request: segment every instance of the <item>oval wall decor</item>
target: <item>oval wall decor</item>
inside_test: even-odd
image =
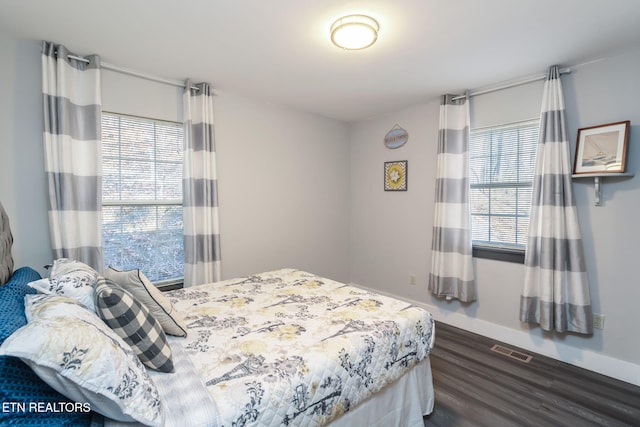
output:
[[[409,135],[407,131],[396,124],[384,137],[384,143],[387,148],[392,149],[398,148],[404,145],[408,140]]]

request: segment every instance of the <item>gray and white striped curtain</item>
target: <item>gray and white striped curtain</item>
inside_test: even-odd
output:
[[[435,213],[432,243],[432,264],[429,282],[429,289],[432,294],[449,299],[455,298],[465,302],[475,301],[476,297],[474,273],[472,259],[472,244],[470,220],[468,163],[469,159],[469,130],[470,126],[468,97],[455,100],[453,95],[443,95],[441,99],[437,162]]]
[[[564,100],[558,67],[554,66],[550,68],[544,89],[541,113],[540,139],[537,154],[531,213],[525,261],[525,276],[524,291],[521,298],[520,321],[539,324],[542,330],[591,334],[593,330],[589,285],[584,259],[583,246],[577,211],[572,190],[570,152],[566,126]]]
[[[44,109],[44,135],[45,171],[47,175],[49,194],[49,218],[52,247],[54,259],[66,257],[84,262],[101,272],[103,268],[101,229],[101,95],[100,62],[98,55],[92,55],[85,58],[88,62],[69,58],[70,53],[64,46],[44,41],[42,48],[42,86]]]
[[[194,86],[199,89],[191,89],[191,83],[187,80],[183,98],[184,102],[185,140],[183,186],[184,196],[183,206],[185,262],[184,283],[185,287],[221,280],[220,259],[220,242],[218,214],[216,158],[214,139],[213,94],[209,85],[204,82]]]

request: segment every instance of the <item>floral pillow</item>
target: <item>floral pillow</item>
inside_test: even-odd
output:
[[[85,272],[98,277],[99,273],[95,269],[84,263],[76,260],[65,258],[59,258],[53,262],[50,273],[50,278],[56,278],[60,276],[65,275],[76,272]]]
[[[112,419],[128,422],[136,421],[150,426],[162,426],[164,419],[164,410],[157,389],[139,360],[126,343],[119,337],[94,314],[72,299],[60,296],[38,295],[26,295],[25,300],[25,311],[30,320],[27,325],[19,329],[6,339],[0,348],[0,355],[19,357],[44,381],[57,391],[74,401],[89,404],[92,410]]]
[[[98,276],[97,271],[82,262],[66,259],[55,260],[50,274],[50,278],[42,279],[28,284],[40,293],[50,295],[58,295],[73,298],[90,310],[95,312],[94,298],[94,289]]]

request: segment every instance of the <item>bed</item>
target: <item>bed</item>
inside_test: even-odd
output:
[[[0,338],[0,376],[28,384],[17,394],[3,381],[1,418],[26,424],[40,416],[53,424],[66,415],[74,419],[65,425],[94,425],[117,426],[137,424],[171,426],[281,426],[423,425],[422,417],[432,411],[434,401],[429,357],[434,341],[434,322],[428,311],[402,301],[295,269],[284,269],[163,293],[163,312],[150,315],[153,325],[137,327],[152,336],[159,328],[170,332],[162,335],[163,350],[145,359],[145,350],[137,354],[139,343],[128,345],[122,324],[114,325],[113,318],[104,315],[105,300],[97,296],[128,287],[117,274],[112,281],[80,269],[83,275],[78,276],[77,261],[55,260],[52,278],[42,279],[30,268],[18,269],[0,291],[0,317],[5,330]],[[91,383],[107,374],[120,375],[128,381],[109,385]],[[129,298],[133,312],[144,312],[152,304],[143,298]],[[46,359],[58,344],[60,348],[58,359]],[[119,272],[118,274],[141,278],[142,272]],[[33,402],[51,404],[32,409]],[[159,327],[153,319],[165,316]],[[105,372],[92,372],[104,364]],[[75,273],[74,280],[61,279]],[[11,309],[2,308],[10,301]]]

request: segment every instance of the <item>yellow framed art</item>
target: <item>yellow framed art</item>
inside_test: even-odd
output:
[[[408,161],[393,161],[384,163],[384,191],[407,191],[407,183]]]

